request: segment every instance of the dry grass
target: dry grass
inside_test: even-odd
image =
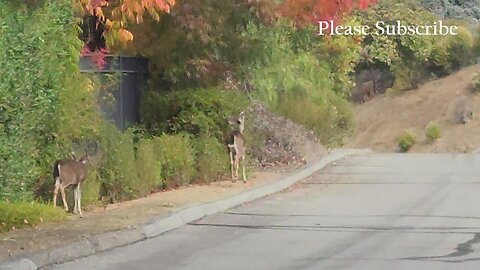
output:
[[[357,129],[347,145],[349,147],[368,147],[378,151],[396,151],[398,147],[398,135],[410,128],[417,130],[425,130],[429,123],[436,122],[442,131],[442,138],[433,143],[425,136],[419,137],[417,143],[409,152],[469,152],[480,148],[480,123],[475,119],[464,126],[451,120],[455,110],[455,100],[463,96],[467,98],[475,115],[477,115],[480,107],[480,95],[472,92],[471,84],[473,79],[480,70],[480,64],[464,69],[447,77],[426,83],[417,89],[396,94],[379,96],[367,103],[354,106],[354,116]]]

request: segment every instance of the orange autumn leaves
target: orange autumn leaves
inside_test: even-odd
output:
[[[157,21],[160,19],[160,14],[164,12],[169,13],[176,0],[122,0],[118,1],[100,0],[76,0],[77,7],[80,7],[81,13],[82,16],[89,15],[97,16],[98,20],[97,24],[101,23],[104,24],[106,30],[104,34],[113,37],[115,42],[126,43],[133,40],[133,34],[125,28],[127,23],[142,23],[145,15],[147,14]]]

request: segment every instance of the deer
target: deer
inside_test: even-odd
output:
[[[245,114],[242,110],[239,115],[235,122],[228,121],[231,124],[235,124],[236,128],[230,135],[229,141],[227,145],[229,149],[230,160],[232,180],[234,183],[238,178],[238,174],[240,159],[242,162],[242,166],[243,182],[246,183],[245,164],[246,149],[245,144],[245,139],[243,134],[245,122]]]
[[[60,190],[65,211],[69,210],[65,194],[65,190],[68,186],[72,185],[76,185],[74,192],[74,205],[73,214],[78,213],[82,216],[81,203],[81,185],[86,179],[87,175],[87,171],[86,164],[89,159],[86,153],[78,160],[73,152],[72,155],[72,159],[64,159],[56,160],[53,165],[53,175],[55,183],[53,199],[53,204],[55,208],[58,194],[58,190]]]

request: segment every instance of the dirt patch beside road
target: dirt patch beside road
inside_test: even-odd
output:
[[[43,225],[36,228],[16,230],[0,235],[0,262],[13,257],[37,252],[81,240],[89,235],[131,228],[147,223],[155,218],[166,216],[173,211],[188,206],[217,200],[241,193],[272,181],[286,175],[286,173],[276,172],[257,172],[245,185],[241,180],[234,183],[227,181],[215,182],[209,185],[200,185],[186,187],[179,189],[157,193],[147,197],[131,201],[110,205],[105,208],[95,208],[81,216],[71,216],[70,220],[63,222]]]
[[[480,107],[480,94],[471,93],[471,83],[476,73],[480,71],[480,66],[476,65],[462,70],[447,77],[428,82],[417,89],[406,91],[396,95],[381,95],[364,104],[354,106],[354,116],[356,124],[356,130],[351,140],[347,143],[347,147],[370,148],[379,151],[393,152],[398,150],[398,137],[408,129],[414,130],[418,137],[417,143],[409,152],[454,152],[458,153],[478,151],[480,147],[480,123],[479,119]],[[474,120],[465,125],[452,122],[453,107],[456,100],[462,97],[466,97],[472,106],[475,116]],[[441,139],[432,143],[425,138],[424,129],[432,121],[438,122],[441,130]]]

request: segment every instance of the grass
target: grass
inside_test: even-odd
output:
[[[26,202],[14,203],[2,201],[0,204],[0,232],[5,232],[24,227],[33,227],[43,223],[58,221],[67,219],[68,215],[62,208],[55,208],[51,205],[36,203],[28,203]]]
[[[441,137],[441,132],[440,128],[438,124],[434,122],[431,122],[425,129],[425,134],[428,139],[433,142],[434,141],[435,141]]]
[[[417,137],[415,133],[412,131],[409,130],[405,132],[399,137],[399,140],[398,145],[402,153],[403,152],[407,152],[416,142]]]

